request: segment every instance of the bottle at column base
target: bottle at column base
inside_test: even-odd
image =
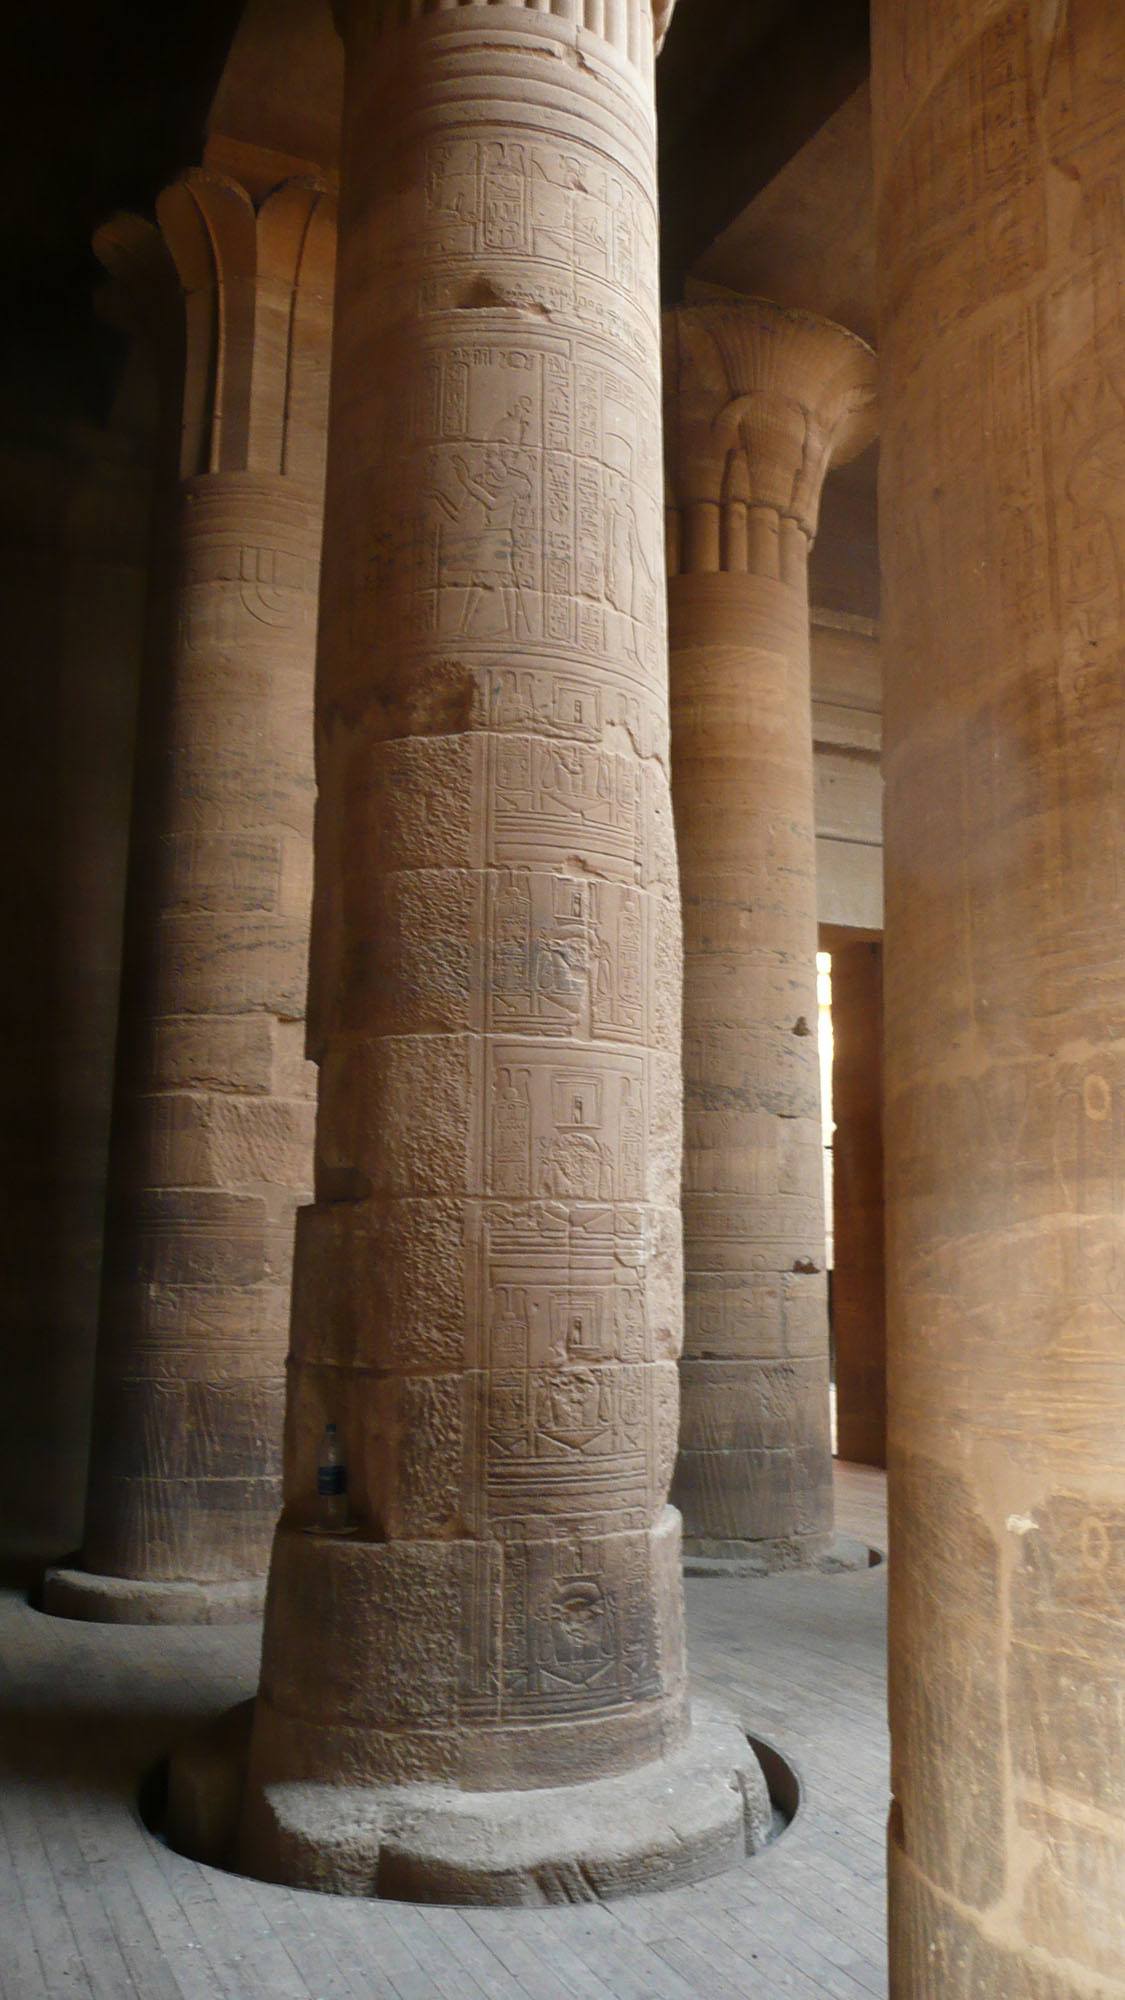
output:
[[[343,1458],[336,1423],[328,1421],[321,1446],[317,1472],[317,1517],[315,1525],[319,1532],[337,1534],[345,1531],[350,1527],[347,1490],[347,1468]]]

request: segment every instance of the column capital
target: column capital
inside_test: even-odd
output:
[[[750,298],[677,307],[665,314],[665,431],[670,505],[679,509],[732,503],[769,510],[795,524],[811,542],[815,532],[821,489],[828,466],[853,457],[876,436],[876,360],[866,342],[827,319],[760,299]]]
[[[334,277],[336,201],[326,184],[313,176],[285,180],[257,205],[239,181],[210,169],[192,168],[157,198],[155,224],[125,213],[114,216],[96,231],[93,248],[112,279],[110,306],[114,319],[150,342],[170,410],[177,412],[180,431],[179,476],[234,471],[280,473],[314,484],[322,477],[327,412],[328,340]]]
[[[643,45],[651,43],[652,52],[659,55],[677,0],[502,0],[507,11],[547,15],[560,24],[598,35],[629,57],[639,59]],[[404,0],[357,0],[332,0],[332,10],[341,36],[345,39],[360,24],[381,34],[386,28],[403,25],[429,12],[457,12],[462,26],[467,7],[488,12],[490,29],[497,25],[497,0]]]

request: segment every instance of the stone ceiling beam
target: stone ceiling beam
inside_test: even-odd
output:
[[[682,296],[685,279],[700,255],[864,81],[869,69],[868,0],[804,0],[764,28],[760,10],[740,0],[733,28],[722,22],[726,54],[721,75],[702,98],[690,88],[693,75],[707,68],[705,46],[718,27],[710,5],[686,5],[680,8],[658,78],[659,162],[663,297],[672,304]],[[717,0],[728,15],[732,0]]]

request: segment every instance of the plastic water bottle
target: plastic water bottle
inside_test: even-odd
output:
[[[326,1426],[317,1471],[318,1523],[322,1530],[338,1532],[348,1526],[347,1471],[342,1455],[335,1422],[329,1422]]]

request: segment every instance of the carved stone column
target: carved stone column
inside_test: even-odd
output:
[[[882,945],[877,941],[857,940],[832,951],[833,1095],[833,1223],[834,1255],[832,1313],[835,1357],[837,1448],[840,1459],[882,1467],[886,1462],[885,1270],[882,1118]]]
[[[685,1262],[686,1304],[682,1426],[673,1494],[683,1513],[688,1560],[766,1570],[814,1561],[830,1550],[832,1523],[824,1221],[815,973],[817,927],[807,567],[823,479],[830,461],[848,456],[873,434],[874,358],[863,342],[827,321],[752,299],[680,308],[668,314],[665,370],[674,798],[684,911]]]
[[[241,185],[202,169],[171,187],[158,203],[160,230],[126,217],[104,231],[99,246],[153,336],[179,422],[179,452],[158,574],[139,726],[116,1091],[84,1569],[53,1573],[45,1598],[51,1610],[100,1620],[218,1620],[259,1607],[278,1494],[293,1213],[310,1180],[314,1104],[303,1045],[313,806],[312,693],[335,230],[334,201],[309,181],[284,183],[257,208]]]
[[[1061,7],[875,0],[873,84],[884,395],[880,512],[887,648],[885,968],[892,1758],[891,1957],[895,2000],[965,2000],[985,1994],[1072,2000],[1125,1994],[1125,1256],[1125,670],[1125,10],[1093,0]]]
[[[566,1899],[718,1866],[744,1847],[740,1766],[759,1810],[764,1795],[744,1738],[687,1731],[678,1516],[665,1505],[676,1440],[681,1314],[679,912],[668,783],[651,16],[648,0],[428,8],[349,0],[342,215],[318,692],[318,818],[310,1047],[320,1067],[315,1204],[299,1217],[282,1519],[274,1546],[242,1847],[243,1866],[295,1883],[450,1900]],[[313,1534],[317,1449],[327,1419],[338,1423],[356,1532],[336,1540]]]

